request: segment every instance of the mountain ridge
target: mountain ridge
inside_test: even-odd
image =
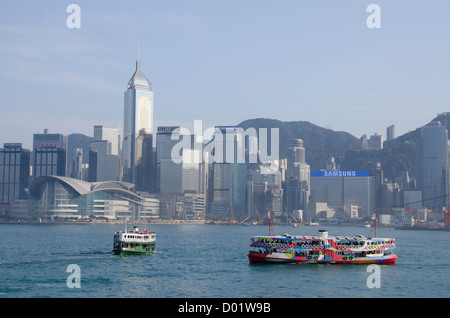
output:
[[[318,126],[307,121],[293,121],[287,122],[274,119],[260,118],[245,120],[236,126],[247,129],[252,127],[256,129],[259,134],[259,128],[278,128],[280,140],[279,147],[280,158],[286,158],[288,149],[291,139],[302,139],[306,150],[306,162],[311,166],[311,170],[319,170],[325,168],[326,163],[330,157],[340,157],[344,155],[346,150],[356,150],[360,149],[360,140],[349,133],[341,131],[336,131]]]
[[[307,121],[282,121],[277,119],[261,118],[247,119],[236,125],[244,129],[255,128],[258,134],[260,128],[278,128],[280,137],[279,150],[280,158],[287,158],[288,149],[291,139],[303,139],[306,155],[306,162],[310,165],[311,171],[326,169],[327,162],[331,157],[335,157],[335,162],[340,165],[341,170],[369,170],[369,163],[380,162],[384,173],[384,177],[391,180],[402,176],[406,170],[412,178],[415,174],[415,152],[416,142],[420,135],[420,128],[434,121],[439,121],[446,126],[450,132],[450,122],[447,118],[450,113],[440,113],[426,124],[400,136],[390,141],[385,141],[382,150],[361,150],[361,143],[360,139],[347,132],[324,128]],[[75,148],[83,148],[83,163],[87,163],[89,152],[89,143],[94,138],[81,134],[75,133],[68,136],[68,154],[72,154]]]
[[[280,158],[286,158],[289,145],[291,139],[303,139],[306,155],[306,162],[311,166],[311,171],[325,169],[327,161],[333,156],[336,163],[340,165],[341,170],[369,170],[370,163],[375,162],[380,162],[384,173],[384,177],[391,180],[402,176],[406,170],[410,176],[415,176],[415,152],[416,142],[420,135],[421,126],[390,141],[385,141],[383,149],[377,150],[361,150],[361,143],[360,139],[344,131],[336,131],[318,126],[306,121],[281,121],[276,119],[262,118],[257,118],[253,119],[247,119],[236,126],[246,129],[252,127],[257,129],[262,128],[279,128],[280,141],[279,148]],[[442,113],[423,126],[425,126],[434,121],[439,121],[443,124],[450,130],[450,121],[446,119],[450,113]]]

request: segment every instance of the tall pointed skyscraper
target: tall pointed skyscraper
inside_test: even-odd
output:
[[[123,148],[123,180],[135,184],[137,190],[151,191],[148,189],[143,189],[138,183],[137,170],[138,172],[138,165],[142,163],[142,149],[138,149],[138,145],[143,144],[137,141],[139,136],[151,139],[153,128],[153,95],[151,83],[143,73],[140,68],[139,53],[139,47],[136,65],[136,69],[128,84],[127,90],[124,93],[124,113]],[[153,178],[152,171],[145,172],[144,178]]]

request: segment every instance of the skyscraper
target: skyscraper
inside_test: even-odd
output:
[[[33,148],[32,150],[34,153],[32,157],[33,173],[32,172],[34,178],[41,176],[55,175],[62,176],[66,176],[67,167],[67,160],[68,140],[67,136],[58,133],[54,134],[49,134],[47,129],[45,129],[43,134],[33,134]]]
[[[288,161],[286,181],[287,185],[288,211],[290,212],[294,210],[301,210],[305,209],[309,201],[310,189],[310,166],[306,163],[305,154],[305,150],[302,139],[292,139],[288,151]]]
[[[438,121],[434,121],[429,124],[421,128],[421,135],[417,143],[416,149],[417,153],[416,162],[417,187],[422,190],[423,203],[425,207],[441,209],[446,203],[446,193],[445,186],[446,182],[447,154],[448,150],[447,146],[448,138],[447,128]]]
[[[353,205],[358,207],[358,213],[360,217],[366,217],[372,215],[375,205],[375,176],[369,175],[369,171],[311,171],[311,203],[326,203],[330,208],[341,209],[345,206]]]
[[[368,141],[369,151],[370,149],[377,150],[383,149],[383,136],[376,133],[373,136],[372,134],[370,138]]]
[[[122,130],[120,127],[112,126],[98,125],[94,125],[94,140],[106,140],[111,142],[111,155],[121,155],[122,139]]]
[[[66,176],[66,150],[64,149],[53,146],[49,147],[36,148],[34,151],[34,163],[32,171],[33,171],[33,178],[37,178],[41,176]]]
[[[136,166],[137,168],[136,189],[139,191],[154,192],[155,188],[154,184],[155,180],[155,173],[153,157],[153,141],[152,134],[148,134],[140,133],[137,139],[137,158],[138,158]]]
[[[25,188],[27,188],[29,179],[29,169],[30,151],[22,148],[22,144],[18,143],[5,143],[3,148],[0,151],[0,207],[12,205],[15,199],[19,199],[26,198]]]
[[[179,128],[179,126],[160,126],[157,131],[156,142],[156,188],[159,193],[182,193],[182,163],[175,163],[172,159],[171,153],[172,149],[179,141],[171,139],[172,132]]]
[[[106,140],[95,140],[90,143],[89,164],[89,182],[110,181],[115,181],[119,180],[118,172],[119,158],[117,155],[111,155],[111,142]]]
[[[144,152],[137,149],[138,145],[138,139],[139,135],[151,135],[153,131],[153,95],[151,83],[141,71],[140,66],[139,55],[136,64],[136,69],[128,84],[127,90],[124,93],[124,117],[123,140],[123,180],[132,183],[137,184],[137,170],[138,162],[142,164],[142,158],[140,157]]]
[[[389,141],[395,139],[395,125],[391,125],[387,127],[386,131],[387,141]]]
[[[179,143],[180,136],[177,130],[180,126],[159,126],[156,139],[156,149],[157,190],[161,193],[205,193],[205,168],[199,159],[201,155],[202,143],[203,139],[197,135],[187,135],[181,137],[188,139],[189,148],[181,148],[180,155],[181,162],[175,162],[172,157],[172,148]],[[176,139],[171,139],[173,134]]]
[[[246,213],[247,204],[246,203],[246,193],[247,187],[246,174],[247,164],[239,161],[243,158],[243,153],[239,154],[239,147],[243,141],[237,127],[233,126],[216,126],[213,139],[215,160],[212,165],[212,181],[210,185],[212,188],[211,199],[211,214],[221,214],[227,211],[228,208],[232,208],[235,217],[243,217]]]
[[[120,158],[121,156],[121,128],[113,126],[95,125],[94,128],[94,139],[90,144],[90,152],[89,156],[91,165],[90,170],[90,176],[89,181],[102,181],[121,180],[122,175],[121,162]],[[96,151],[96,154],[91,153]],[[94,163],[95,159],[98,161]]]
[[[83,162],[82,164],[83,156],[83,149],[81,148],[76,148],[73,155],[72,164],[71,166],[70,177],[73,178],[81,180],[82,178]]]

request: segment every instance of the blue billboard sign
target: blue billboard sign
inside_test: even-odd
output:
[[[356,177],[369,176],[369,171],[311,171],[311,177]]]

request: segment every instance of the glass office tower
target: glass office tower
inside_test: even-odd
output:
[[[44,175],[51,175],[66,176],[66,172],[70,171],[70,164],[68,165],[67,155],[68,147],[68,137],[65,135],[57,133],[54,134],[50,133],[45,129],[43,134],[38,133],[33,135],[33,150],[34,154],[32,154],[33,177],[38,177]]]
[[[106,140],[111,142],[111,155],[121,155],[122,139],[122,130],[120,127],[112,126],[98,125],[94,125],[94,140]]]
[[[26,198],[25,188],[28,188],[29,174],[30,151],[22,148],[22,143],[4,143],[4,147],[0,149],[0,209],[4,205],[11,205],[15,199],[22,199]]]
[[[153,95],[151,83],[144,74],[140,71],[140,63],[139,58],[136,62],[136,69],[128,84],[128,87],[124,94],[124,117],[123,140],[123,180],[137,185],[137,163],[143,160],[139,157],[142,152],[137,149],[138,144],[137,140],[140,135],[152,135],[153,126]]]
[[[232,126],[216,126],[214,134],[214,143],[215,161],[212,165],[213,176],[212,181],[211,213],[216,214],[223,214],[230,206],[233,210],[234,217],[242,217],[246,215],[246,194],[247,186],[246,179],[247,175],[246,171],[247,167],[247,162],[239,162],[240,158],[239,149],[243,142],[242,137],[239,133],[238,127]]]
[[[425,207],[440,209],[446,204],[446,196],[445,181],[447,162],[447,151],[448,133],[445,125],[438,121],[434,121],[429,124],[421,128],[421,137],[418,141],[416,147],[416,166],[417,184],[418,188],[422,190],[423,203]]]
[[[372,215],[375,207],[375,177],[369,175],[369,171],[311,171],[311,203],[317,203],[322,202],[327,204],[331,208],[341,209],[346,205],[354,205],[358,206],[358,213],[360,217],[368,217]]]
[[[89,181],[93,182],[98,181],[108,181],[121,180],[121,159],[120,161],[121,153],[121,129],[114,126],[95,125],[94,128],[94,140],[90,142],[89,165]]]
[[[177,126],[161,126],[157,128],[156,145],[156,190],[161,193],[182,193],[182,164],[174,162],[171,155],[172,148],[180,141],[178,140],[171,140],[172,132],[181,127]]]
[[[288,151],[287,170],[286,181],[288,186],[287,189],[287,207],[289,212],[297,210],[305,210],[309,202],[310,190],[310,167],[306,162],[306,153],[302,139],[292,139]]]

